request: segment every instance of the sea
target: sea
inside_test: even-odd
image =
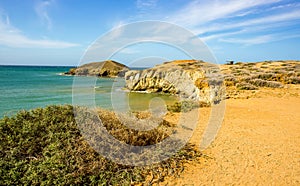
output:
[[[6,116],[12,116],[21,110],[29,110],[50,105],[61,105],[65,104],[80,105],[90,107],[100,107],[105,109],[125,111],[129,110],[143,111],[149,109],[149,106],[155,99],[157,103],[166,105],[174,103],[178,99],[175,97],[170,95],[139,92],[130,92],[124,89],[125,83],[124,79],[120,78],[105,78],[61,75],[73,67],[49,66],[0,66],[0,118]]]

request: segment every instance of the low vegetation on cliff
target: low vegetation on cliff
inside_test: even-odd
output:
[[[227,98],[233,98],[237,96],[242,92],[240,91],[246,91],[250,90],[254,91],[259,90],[263,88],[283,88],[287,85],[300,84],[300,61],[266,61],[262,62],[250,63],[245,63],[239,62],[234,64],[228,65],[222,65],[220,66],[222,74],[224,74],[224,80],[226,87]]]

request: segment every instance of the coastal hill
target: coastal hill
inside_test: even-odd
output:
[[[67,71],[65,74],[68,75],[74,75],[91,76],[110,77],[124,76],[125,72],[129,70],[130,69],[126,66],[122,64],[112,60],[108,60],[106,61],[98,62],[94,62],[82,65],[76,68],[71,68],[68,73]]]
[[[69,70],[66,75],[96,76],[103,77],[125,77],[126,85],[124,87],[131,91],[143,91],[149,93],[165,93],[179,96],[182,98],[200,102],[210,106],[213,103],[217,103],[221,100],[227,98],[247,98],[255,96],[257,93],[266,88],[274,89],[275,88],[284,88],[288,85],[296,84],[300,84],[300,61],[294,61],[290,60],[280,61],[246,62],[239,62],[219,65],[206,62],[199,60],[177,60],[166,62],[144,70],[131,70],[126,66],[111,59],[106,61],[89,63]]]
[[[129,71],[125,73],[126,88],[132,91],[161,92],[173,94],[176,94],[184,98],[210,103],[220,100],[224,95],[224,84],[226,87],[226,98],[234,98],[240,96],[248,97],[255,93],[262,88],[283,88],[289,84],[300,84],[300,61],[268,61],[252,63],[245,63],[239,62],[235,64],[230,64],[218,65],[196,60],[176,60],[157,65],[152,68],[140,71],[136,70]]]
[[[176,61],[166,62],[149,69],[146,69],[141,71],[133,70],[126,72],[125,76],[126,84],[126,88],[133,91],[160,92],[179,95],[180,97],[209,104],[220,101],[224,95],[223,96],[223,91],[218,91],[223,89],[222,80],[219,73],[212,73],[214,72],[218,72],[218,65],[207,63],[202,61],[194,60],[174,60]],[[212,87],[210,87],[211,84],[215,85]]]

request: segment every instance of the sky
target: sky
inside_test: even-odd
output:
[[[148,20],[164,22],[174,24],[187,30],[192,33],[204,43],[219,63],[224,63],[228,60],[250,62],[270,60],[300,60],[300,0],[294,0],[171,0],[91,0],[87,1],[79,0],[0,0],[0,65],[32,65],[77,66],[85,56],[90,46],[106,34],[125,25]],[[131,58],[118,57],[124,64],[129,64],[142,58],[142,56],[134,58],[134,49],[139,47],[158,55],[150,57],[154,62],[157,56],[164,60],[185,59],[186,55],[177,54],[171,49],[162,49],[157,43],[150,46],[138,44],[124,50],[123,53],[132,54]],[[162,51],[168,51],[168,56],[163,56]],[[152,65],[149,59],[145,66]],[[109,47],[110,40],[105,43]],[[177,39],[181,37],[179,34]]]

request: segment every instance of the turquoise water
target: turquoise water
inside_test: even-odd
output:
[[[177,99],[171,96],[154,94],[134,93],[125,92],[123,89],[124,83],[122,79],[117,80],[110,78],[79,77],[67,76],[62,76],[58,74],[60,73],[68,71],[70,67],[44,67],[22,66],[0,66],[0,117],[12,115],[23,109],[27,110],[54,104],[73,104],[73,98],[75,99],[74,103],[79,102],[76,97],[77,93],[73,88],[74,78],[76,78],[76,82],[80,82],[84,85],[80,91],[80,95],[85,95],[80,97],[81,104],[91,106],[91,103],[95,103],[96,106],[102,107],[108,109],[114,109],[113,105],[129,105],[132,110],[147,110],[150,100],[156,97],[162,98],[168,105]],[[74,90],[76,94],[72,94]]]

